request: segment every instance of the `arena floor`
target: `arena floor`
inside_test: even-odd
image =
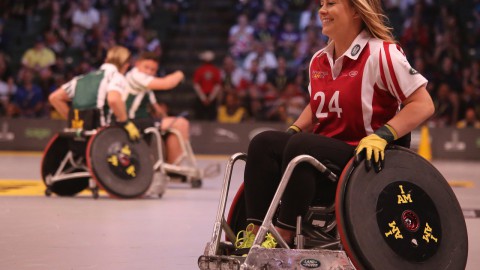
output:
[[[211,237],[213,222],[216,214],[223,174],[228,157],[224,156],[211,157],[199,156],[199,163],[201,167],[214,163],[221,163],[221,174],[216,177],[204,180],[202,189],[192,189],[186,184],[172,183],[162,199],[145,199],[125,200],[111,199],[102,192],[99,200],[94,200],[88,192],[72,198],[48,197],[43,196],[44,187],[40,177],[40,163],[41,157],[39,153],[24,153],[0,152],[0,159],[0,269],[12,269],[16,270],[31,269],[39,270],[48,269],[100,269],[104,270],[141,269],[189,270],[197,268],[197,259],[203,252],[206,243]],[[480,162],[457,162],[435,161],[434,164],[452,185],[466,216],[469,236],[469,256],[467,269],[472,270],[480,269],[480,221],[480,210]],[[233,175],[231,191],[235,191],[240,183],[243,172],[243,162],[238,162]]]

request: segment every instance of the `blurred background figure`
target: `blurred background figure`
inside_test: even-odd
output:
[[[194,71],[193,86],[197,95],[196,112],[196,118],[200,120],[216,120],[217,108],[221,95],[221,70],[211,62],[215,59],[215,55],[212,51],[208,50],[200,53],[199,58],[203,63]]]

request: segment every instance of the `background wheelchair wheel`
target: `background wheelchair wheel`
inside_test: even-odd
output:
[[[102,129],[95,135],[90,138],[87,148],[87,164],[90,169],[92,175],[98,185],[104,189],[112,196],[122,198],[133,198],[141,196],[146,192],[152,183],[153,175],[153,164],[150,150],[147,144],[143,139],[136,142],[130,141],[126,132],[122,128],[114,126]]]
[[[466,226],[463,214],[455,195],[445,179],[429,162],[409,150],[399,147],[385,150],[386,167],[378,174],[373,171],[367,172],[363,161],[355,167],[352,159],[340,176],[336,199],[336,217],[341,241],[348,255],[357,269],[465,269],[468,252],[468,242]]]
[[[244,192],[244,184],[242,183],[239,188],[231,204],[227,218],[227,222],[235,234],[236,235],[240,230],[244,230],[247,226],[246,215],[245,199]],[[226,236],[226,240],[234,243],[235,239],[229,239]]]
[[[73,196],[82,191],[88,187],[89,178],[85,177],[74,179],[56,182],[50,185],[47,185],[47,177],[54,175],[61,163],[63,159],[69,150],[69,139],[60,137],[56,133],[51,139],[44,150],[41,165],[41,173],[42,179],[46,187],[45,195],[50,196],[53,192],[59,196]],[[80,172],[83,170],[76,169],[71,172]],[[71,169],[68,165],[65,169]]]

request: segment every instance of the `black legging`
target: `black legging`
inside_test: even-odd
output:
[[[325,165],[332,164],[340,169],[344,168],[348,161],[353,155],[354,147],[336,139],[326,137],[315,134],[299,133],[293,135],[277,131],[266,131],[253,138],[249,146],[244,178],[247,220],[260,226],[264,218],[288,163],[297,156],[303,154],[311,155]],[[297,215],[304,215],[314,199],[323,204],[328,204],[334,201],[336,184],[329,180],[310,164],[301,162],[294,170],[284,193],[276,225],[282,228],[291,230],[295,228]]]

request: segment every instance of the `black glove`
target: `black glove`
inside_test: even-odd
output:
[[[387,124],[386,124],[375,131],[375,133],[367,136],[362,139],[355,150],[355,162],[358,163],[364,158],[366,159],[365,162],[366,170],[369,171],[373,165],[376,172],[381,171],[384,166],[384,151],[387,144],[397,139],[397,135],[395,130]],[[373,155],[373,162],[372,159],[372,153]]]
[[[291,134],[295,134],[303,131],[299,128],[299,127],[295,125],[291,125],[286,131],[286,133]]]

